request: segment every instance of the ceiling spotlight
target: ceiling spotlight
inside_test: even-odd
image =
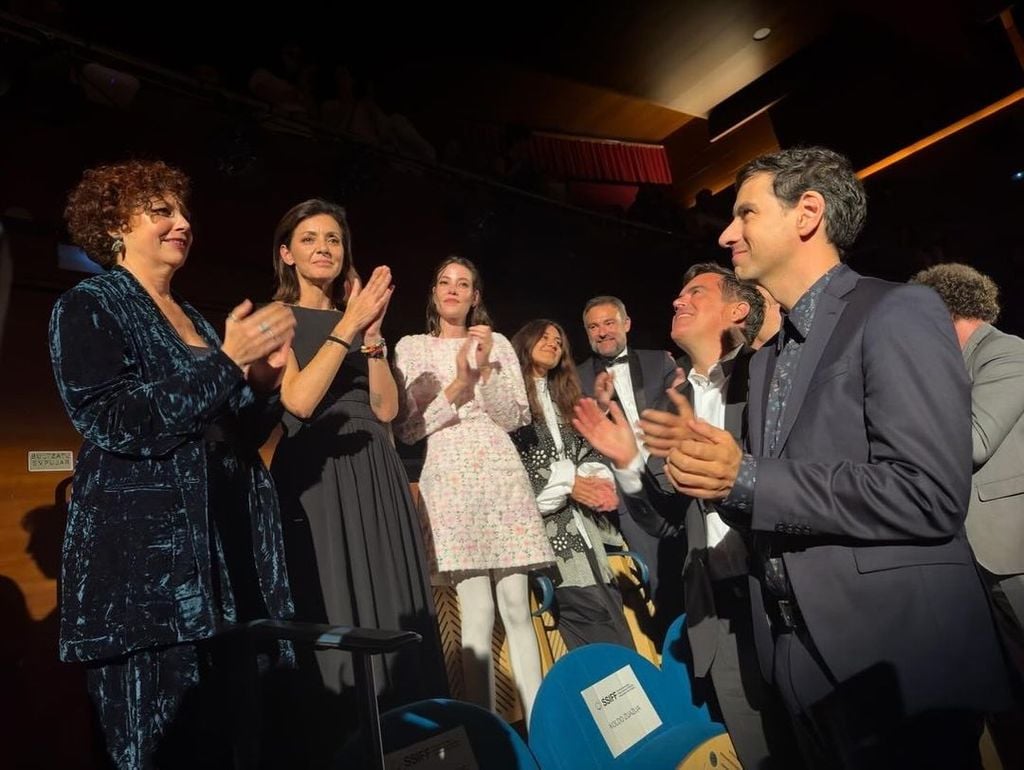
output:
[[[1011,179],[1015,182],[1019,182],[1024,181],[1024,171],[1016,171],[1011,175]]]
[[[758,29],[754,32],[752,37],[756,41],[761,41],[769,37],[772,31],[770,27],[763,27]]]

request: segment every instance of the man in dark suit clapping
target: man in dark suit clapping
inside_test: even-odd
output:
[[[614,296],[597,296],[587,301],[583,313],[583,319],[593,355],[577,365],[584,396],[594,397],[605,411],[613,398],[619,403],[630,425],[636,427],[640,411],[656,403],[672,385],[677,375],[676,364],[667,351],[630,349],[626,338],[632,324],[623,302]],[[681,538],[658,540],[646,532],[633,521],[620,500],[619,526],[631,550],[636,551],[647,564],[650,572],[650,585],[656,616],[655,627],[643,629],[660,648],[661,638],[668,624],[682,612],[682,593],[678,578],[680,565],[685,554],[685,544]]]
[[[971,485],[971,390],[948,311],[930,289],[861,277],[842,262],[865,221],[867,198],[847,159],[824,148],[800,148],[756,158],[739,171],[733,220],[720,237],[740,278],[757,281],[779,301],[784,313],[781,333],[751,359],[747,440],[743,449],[727,431],[690,419],[691,437],[682,439],[666,460],[666,474],[682,493],[711,500],[728,524],[751,530],[753,623],[762,671],[781,694],[808,765],[815,768],[980,767],[978,746],[984,712],[1009,706],[1008,674],[982,584],[963,528]]]

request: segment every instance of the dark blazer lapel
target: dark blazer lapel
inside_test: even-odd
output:
[[[193,323],[197,332],[207,343],[212,348],[219,347],[220,343],[218,335],[212,325],[193,307],[183,300],[176,298],[183,310]]]
[[[734,361],[726,392],[725,405],[724,428],[730,432],[738,441],[742,441],[743,435],[743,423],[744,411],[747,402],[749,367],[751,352],[745,347],[737,355]]]
[[[594,385],[596,377],[596,365],[594,357],[590,357],[582,362],[577,366],[577,373],[580,378],[582,391],[586,395],[592,397],[594,392]]]
[[[630,371],[631,382],[636,406],[637,414],[641,413],[648,406],[646,396],[644,390],[644,378],[640,358],[638,354],[635,350],[630,350],[628,354],[628,363]]]
[[[144,328],[145,334],[153,336],[166,346],[163,356],[168,359],[172,356],[170,351],[176,348],[180,351],[191,355],[191,350],[174,328],[170,321],[160,309],[135,276],[125,268],[118,267],[113,270],[123,289],[134,301],[135,311],[130,311],[136,317],[131,320]],[[203,333],[208,325],[204,319],[197,318],[198,313],[184,303],[175,293],[174,297],[183,308],[196,327],[198,333],[206,339],[207,335]],[[217,339],[215,334],[213,340],[206,341],[214,347],[219,347],[219,343],[214,346],[213,342]]]
[[[804,343],[790,393],[784,407],[778,440],[773,455],[780,456],[792,428],[795,423],[823,353],[847,303],[842,297],[856,285],[859,275],[844,266],[832,278],[819,300],[808,338]]]
[[[763,455],[763,444],[765,409],[770,374],[774,369],[775,361],[777,354],[775,344],[763,346],[751,359],[749,365],[748,414],[748,426],[747,437],[751,454],[756,457]]]

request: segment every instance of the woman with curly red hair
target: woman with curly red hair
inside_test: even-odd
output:
[[[294,611],[287,581],[276,495],[257,451],[280,416],[277,391],[296,322],[290,310],[276,303],[257,310],[247,299],[228,315],[224,341],[194,308],[171,291],[171,280],[186,261],[193,239],[187,208],[189,182],[183,173],[158,161],[131,161],[89,169],[69,198],[65,214],[72,237],[105,271],[69,289],[56,303],[50,324],[50,350],[57,386],[72,421],[84,439],[75,472],[62,558],[60,658],[87,664],[89,689],[113,764],[119,768],[230,766],[235,707],[232,687],[245,660],[230,637],[213,637],[226,624],[262,617],[287,617]],[[271,652],[284,662],[290,662],[292,651],[282,645]]]

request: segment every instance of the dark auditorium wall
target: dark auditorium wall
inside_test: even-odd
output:
[[[56,296],[84,276],[56,268],[56,245],[63,239],[61,213],[65,197],[86,166],[133,156],[162,158],[183,168],[195,181],[192,209],[196,243],[174,287],[220,327],[229,308],[245,297],[264,302],[271,294],[270,240],[276,219],[294,202],[319,194],[348,206],[357,266],[364,275],[378,263],[392,266],[397,290],[383,331],[390,341],[423,329],[424,305],[432,268],[445,254],[460,253],[478,262],[484,274],[487,301],[500,331],[510,335],[527,319],[548,315],[566,326],[578,360],[588,352],[580,318],[583,302],[597,293],[615,293],[625,301],[632,317],[631,345],[669,349],[670,304],[685,268],[695,260],[726,257],[715,245],[568,208],[453,171],[424,167],[364,146],[314,134],[315,130],[237,104],[198,100],[165,89],[143,88],[128,111],[87,103],[74,89],[8,93],[0,108],[0,213],[9,232],[15,273],[10,310],[0,348],[0,658],[0,748],[16,767],[92,767],[89,713],[79,670],[56,663],[56,575],[69,473],[28,473],[28,450],[77,450],[79,442],[58,401],[47,355],[47,320]],[[864,272],[902,281],[918,268],[939,260],[965,260],[991,273],[1004,288],[1005,311],[1001,327],[1016,334],[1024,333],[1024,305],[1019,304],[1024,252],[1014,227],[1024,209],[1024,182],[1012,180],[1010,171],[1024,168],[1019,139],[1024,121],[1024,102],[1005,114],[917,155],[869,180],[870,214],[865,238],[850,263]],[[716,213],[725,217],[733,204],[730,191],[715,199]]]

